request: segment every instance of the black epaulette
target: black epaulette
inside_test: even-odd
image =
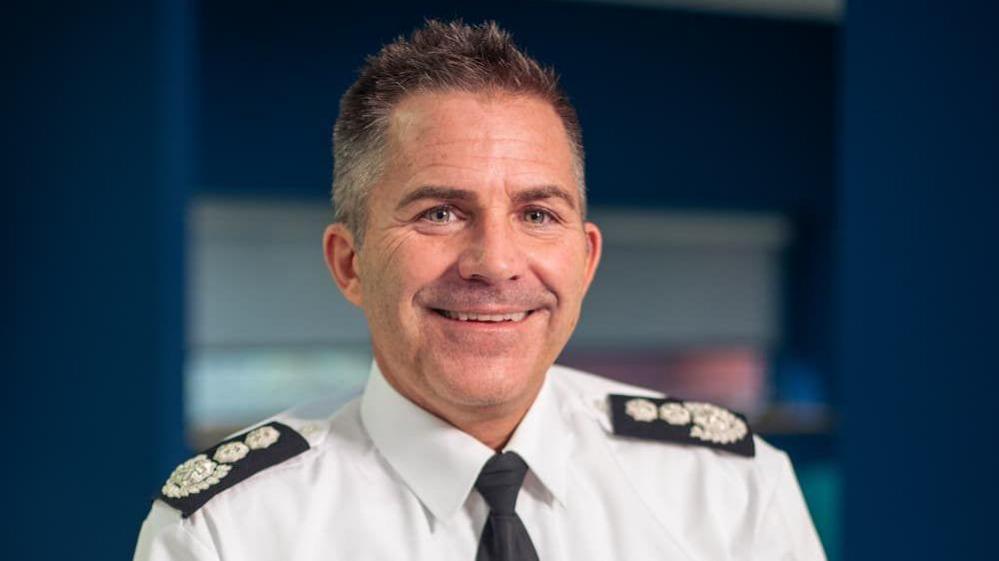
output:
[[[181,511],[182,517],[186,518],[196,511],[216,495],[259,472],[289,459],[309,449],[309,443],[296,431],[280,422],[271,422],[224,441],[200,453],[177,467],[162,488],[159,499]]]
[[[710,403],[687,401],[670,398],[658,398],[611,394],[609,397],[614,434],[645,439],[701,445],[722,450],[748,457],[755,456],[755,449],[753,435],[744,416]]]

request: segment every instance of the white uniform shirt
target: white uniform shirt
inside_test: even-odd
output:
[[[391,388],[375,365],[363,395],[332,414],[319,404],[275,417],[304,434],[311,449],[220,492],[187,518],[158,500],[142,526],[135,561],[254,561],[403,560],[473,561],[489,509],[473,486],[480,470],[494,451],[412,403]],[[515,506],[542,561],[629,560],[780,560],[817,561],[825,558],[787,456],[756,437],[756,458],[748,458],[704,447],[614,436],[606,408],[608,393],[657,394],[559,366],[552,366],[537,399],[504,449],[516,451],[530,466]]]

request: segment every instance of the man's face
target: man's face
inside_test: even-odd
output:
[[[515,410],[530,406],[546,372],[566,343],[577,322],[580,307],[599,260],[600,235],[595,225],[583,222],[569,141],[560,119],[550,105],[533,97],[452,92],[417,95],[404,99],[392,114],[385,171],[370,193],[364,245],[350,260],[357,282],[339,283],[347,298],[363,308],[369,323],[375,357],[389,382],[417,404],[447,419],[457,413]]]

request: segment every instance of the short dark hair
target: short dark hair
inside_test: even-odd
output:
[[[341,98],[339,115],[334,126],[333,137],[334,173],[332,195],[336,222],[343,222],[353,234],[358,245],[362,243],[370,188],[382,173],[390,114],[403,98],[412,94],[451,91],[476,92],[507,92],[518,95],[532,95],[551,104],[563,123],[573,154],[573,161],[582,210],[585,206],[584,157],[581,128],[577,114],[560,84],[558,74],[550,67],[543,66],[517,47],[509,33],[491,21],[476,25],[468,25],[459,20],[447,22],[428,20],[408,38],[401,36],[368,58],[357,79]]]

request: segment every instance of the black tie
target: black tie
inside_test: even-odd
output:
[[[504,452],[489,459],[480,473],[475,486],[491,509],[480,540],[476,561],[538,561],[538,556],[528,533],[521,520],[515,511],[517,497],[528,468],[523,459],[514,452]]]

